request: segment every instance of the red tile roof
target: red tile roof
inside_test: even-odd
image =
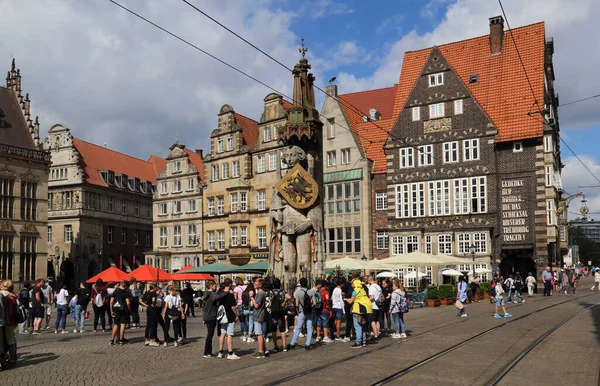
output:
[[[86,177],[86,181],[91,184],[106,186],[99,172],[102,170],[111,170],[118,174],[125,174],[129,177],[135,177],[155,183],[158,173],[165,167],[165,160],[155,156],[150,157],[151,161],[146,161],[133,157],[75,138],[74,137],[73,143],[80,155]],[[162,168],[158,165],[162,162]]]
[[[234,113],[235,118],[237,123],[242,127],[242,131],[243,137],[247,145],[251,149],[253,149],[256,142],[259,136],[258,126],[258,122],[251,119],[238,113]]]
[[[148,160],[153,166],[155,174],[158,176],[162,170],[166,169],[166,160],[157,156],[153,155],[151,155]]]
[[[375,161],[375,169],[380,173],[385,171],[385,155],[382,148],[395,121],[393,114],[394,101],[398,84],[391,87],[365,91],[339,95],[340,105],[343,110],[349,125],[358,143],[360,151],[364,154],[366,153],[368,158]],[[377,109],[381,115],[381,119],[373,122],[364,122],[363,116],[368,116],[371,108]]]
[[[203,184],[205,180],[204,179],[204,161],[200,156],[200,155],[195,152],[194,152],[187,148],[185,148],[185,151],[188,155],[190,161],[198,170],[200,178],[200,183]]]
[[[490,55],[489,35],[442,45],[437,47],[448,63],[470,91],[473,97],[487,114],[499,131],[495,141],[504,142],[543,136],[543,127],[540,117],[533,119],[526,113],[536,111],[534,99],[516,50],[510,32],[505,32],[503,48],[503,53],[496,55]],[[533,88],[536,98],[543,109],[544,97],[544,59],[545,37],[544,22],[513,29],[512,33]],[[396,118],[404,106],[433,48],[429,48],[405,53],[393,113]],[[478,83],[469,84],[470,74],[479,74]]]
[[[293,104],[288,101],[284,99],[282,99],[282,103],[285,110],[286,108],[286,110],[294,106],[293,105]]]

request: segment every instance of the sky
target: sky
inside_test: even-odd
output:
[[[55,123],[65,124],[76,137],[145,159],[151,154],[166,157],[169,146],[177,140],[192,149],[208,149],[210,132],[217,126],[217,113],[223,104],[231,104],[237,112],[259,121],[263,106],[263,98],[272,91],[130,14],[109,1],[39,0],[0,0],[0,37],[0,68],[8,72],[13,56],[21,70],[23,91],[30,93],[33,114],[40,116],[42,136]],[[398,82],[404,52],[483,35],[489,33],[488,18],[502,13],[496,0],[382,0],[377,2],[324,0],[296,1],[286,0],[187,0],[290,68],[298,61],[300,38],[304,37],[318,85],[322,87],[335,75],[340,94],[390,86]],[[600,82],[595,82],[600,55],[600,25],[594,18],[600,11],[600,2],[591,0],[503,0],[503,5],[511,28],[542,21],[546,22],[546,37],[554,37],[556,86],[562,104],[600,93]],[[263,82],[284,95],[291,95],[292,76],[287,70],[240,40],[180,0],[114,0]],[[559,108],[561,136],[596,177],[600,178],[600,133],[599,98]],[[567,193],[585,192],[592,217],[600,218],[600,188],[577,188],[600,183],[566,147],[562,145],[563,187]],[[582,204],[575,199],[569,207],[570,218],[575,218]],[[323,95],[317,95],[317,103],[322,103]]]

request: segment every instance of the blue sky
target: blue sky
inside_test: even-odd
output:
[[[8,70],[11,56],[15,57],[23,75],[23,89],[31,95],[33,112],[40,116],[43,133],[55,123],[65,123],[77,137],[143,158],[152,153],[165,157],[177,131],[181,141],[191,148],[208,148],[207,138],[216,125],[216,114],[223,103],[231,104],[236,111],[258,120],[263,106],[263,97],[271,91],[247,79],[139,20],[109,2],[76,2],[65,0],[0,1],[0,34],[12,38],[0,40],[0,69]],[[319,85],[324,86],[330,77],[336,76],[340,93],[392,86],[398,80],[404,52],[482,35],[489,33],[488,18],[502,13],[496,0],[384,0],[375,2],[326,0],[293,1],[289,0],[189,0],[194,4],[291,67],[297,60],[300,37],[304,36],[309,49],[308,56]],[[556,85],[562,103],[600,93],[596,64],[600,62],[600,24],[594,20],[600,12],[600,2],[593,0],[502,0],[512,28],[545,20],[547,36],[554,36]],[[289,73],[231,35],[179,0],[148,1],[140,0],[116,0],[287,94],[291,94],[292,80]],[[598,151],[600,118],[598,98],[559,109],[562,135],[591,170],[600,178],[600,155]],[[577,186],[597,182],[563,147],[563,186],[570,192],[578,191]],[[600,213],[600,189],[586,189],[591,210]]]

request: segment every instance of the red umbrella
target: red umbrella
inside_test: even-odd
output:
[[[211,280],[216,281],[216,279],[212,276],[208,274],[196,273],[184,273],[186,272],[179,274],[181,273],[172,274],[171,276],[172,280],[183,281],[194,281]]]
[[[129,277],[134,277],[139,282],[155,282],[157,281],[162,282],[172,280],[172,275],[161,269],[146,264],[136,269],[129,274]]]
[[[91,278],[87,280],[87,283],[96,283],[97,279],[101,279],[105,282],[118,282],[122,280],[129,280],[129,275],[121,270],[115,267],[110,267],[105,270]]]
[[[186,271],[190,269],[195,268],[193,265],[188,265],[178,271],[178,273],[180,273]]]

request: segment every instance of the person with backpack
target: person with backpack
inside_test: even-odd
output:
[[[31,318],[31,312],[30,303],[31,299],[30,296],[31,282],[25,282],[22,288],[19,293],[19,299],[20,303],[23,307],[26,313],[26,320],[22,323],[19,324],[19,333],[22,335],[30,334],[29,333],[28,329],[32,327]]]
[[[395,326],[395,334],[391,335],[392,339],[406,338],[404,318],[404,313],[408,312],[408,302],[406,298],[406,291],[399,279],[393,279],[392,284],[391,302],[390,305],[389,313],[393,318]]]
[[[106,319],[105,315],[108,296],[103,280],[99,278],[92,287],[91,295],[91,299],[94,316],[93,328],[93,332],[97,333],[98,322],[101,321],[102,332],[105,332],[106,326]]]
[[[66,321],[68,312],[69,294],[66,288],[66,284],[64,282],[56,296],[56,306],[57,312],[55,325],[55,329],[54,333],[58,335],[59,331],[59,326],[62,325],[62,329],[60,333],[65,334],[69,333],[66,329]]]
[[[370,314],[371,320],[369,320],[372,329],[373,335],[373,339],[379,340],[381,338],[380,331],[380,322],[379,324],[380,316],[379,318],[380,310],[385,306],[385,298],[381,288],[378,284],[374,276],[370,275],[368,277],[368,283],[370,283],[368,290],[369,296],[372,302],[372,306],[373,312]]]
[[[181,319],[185,318],[185,314],[183,312],[182,300],[174,286],[168,286],[168,295],[164,297],[163,305],[163,311],[162,315],[165,322],[167,332],[172,321],[173,325],[174,335],[175,340],[174,345],[176,348],[183,340],[181,333]],[[169,345],[166,339],[163,346],[167,347]]]
[[[521,303],[524,303],[525,301],[524,297],[522,296],[523,282],[522,278],[520,273],[517,273],[514,280],[514,304],[518,304],[517,298],[521,298]]]
[[[315,294],[315,304],[314,309],[317,315],[316,320],[316,337],[317,335],[316,342],[320,341],[321,337],[321,329],[323,332],[323,336],[322,341],[325,343],[331,343],[332,341],[329,336],[329,322],[331,311],[330,304],[329,306],[330,298],[329,292],[327,289],[329,284],[324,280],[318,281],[318,290]]]
[[[353,291],[350,298],[344,300],[353,306],[351,310],[353,317],[354,325],[356,333],[356,342],[350,348],[357,348],[366,347],[366,330],[368,322],[372,317],[373,312],[372,301],[368,293],[363,286],[362,282],[358,279],[354,279],[352,283]]]
[[[507,279],[504,282],[504,289],[507,294],[508,294],[507,300],[508,304],[512,302],[512,296],[514,288],[514,280],[512,276],[512,274],[509,274]]]
[[[79,326],[79,332],[82,333],[84,332],[85,317],[87,312],[87,308],[91,299],[91,294],[83,282],[81,282],[80,287],[76,293],[77,295],[77,303],[75,311],[76,318],[74,331],[72,332],[77,333],[77,329]]]
[[[307,333],[305,346],[306,350],[310,350],[310,345],[312,337],[312,325],[313,325],[311,317],[312,313],[312,301],[314,293],[313,291],[307,289],[308,281],[306,278],[300,278],[299,285],[294,293],[295,307],[298,313],[298,319],[295,326],[292,340],[287,348],[289,350],[295,346],[301,331],[303,325],[306,322]]]
[[[289,297],[281,288],[281,280],[275,277],[272,281],[272,288],[267,293],[267,299],[269,299],[269,306],[267,309],[269,316],[270,323],[273,327],[272,332],[272,339],[274,343],[274,352],[280,351],[277,342],[277,330],[279,331],[282,342],[283,351],[287,352],[285,317],[285,310],[284,306]]]
[[[221,333],[219,340],[219,352],[216,358],[223,358],[225,341],[227,341],[228,353],[226,357],[229,360],[238,360],[241,358],[233,352],[233,337],[236,323],[238,319],[237,310],[237,303],[231,290],[233,281],[227,277],[221,284],[222,293],[226,295],[220,299],[217,314],[217,320],[219,324]]]

